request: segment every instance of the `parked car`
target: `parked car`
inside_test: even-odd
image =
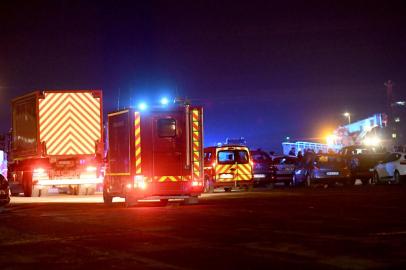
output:
[[[379,183],[383,182],[392,183],[403,183],[406,176],[406,153],[396,152],[397,153],[392,153],[387,156],[382,162],[375,166],[374,171],[373,183]]]
[[[285,186],[289,186],[291,184],[293,176],[297,161],[298,160],[296,156],[285,155],[283,156],[277,156],[273,158],[272,163],[272,174],[273,172],[272,182],[281,182],[285,183]]]
[[[270,184],[272,178],[274,174],[273,175],[272,166],[272,159],[268,153],[259,149],[257,150],[252,150],[250,151],[251,155],[251,157],[254,163],[253,170],[253,175],[254,185],[259,186],[267,185]]]
[[[377,164],[385,159],[388,154],[386,150],[380,147],[364,146],[349,146],[341,149],[340,154],[344,156],[346,160],[347,164],[351,171],[351,175],[353,183],[355,183],[356,179],[360,179],[364,185],[370,183],[373,177],[374,173],[374,168]]]
[[[307,153],[301,161],[297,165],[295,169],[294,174],[292,178],[292,186],[304,185],[305,187],[309,187],[313,184],[324,184],[333,185],[339,182],[343,184],[352,184],[351,177],[351,173],[349,169],[346,164],[345,159],[341,155],[333,154],[321,154]]]
[[[6,178],[1,174],[0,175],[0,206],[3,206],[9,204],[10,200],[10,191],[8,182]]]

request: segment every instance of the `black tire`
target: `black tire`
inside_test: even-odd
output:
[[[206,179],[205,182],[204,192],[207,193],[213,193],[214,191],[214,184],[212,180],[208,179]]]
[[[292,182],[290,179],[290,181],[286,180],[288,181],[284,181],[285,188],[286,187],[290,187]]]
[[[113,200],[113,197],[108,194],[107,192],[103,191],[103,198],[104,204],[109,205],[111,205]]]
[[[377,171],[375,171],[372,179],[371,183],[375,185],[379,184],[380,179],[379,178],[379,173],[378,175]]]
[[[160,199],[159,205],[162,206],[167,206],[169,202],[169,200],[167,199]]]
[[[304,183],[304,185],[306,188],[310,188],[311,186],[311,177],[312,176],[308,175],[307,174],[306,179]]]
[[[32,177],[32,173],[26,172],[24,172],[23,175],[22,179],[24,196],[27,197],[31,197],[32,195],[33,188]]]
[[[401,177],[399,172],[397,171],[395,171],[394,174],[394,183],[396,184],[400,184],[401,182]]]
[[[293,187],[297,187],[298,186],[297,183],[297,179],[295,174],[293,174],[291,182],[291,186]]]
[[[351,178],[349,180],[348,178],[345,182],[344,180],[344,186],[348,186],[348,187],[356,185],[355,184],[355,179]]]
[[[224,188],[224,191],[227,192],[231,192],[232,190],[232,188],[228,187]]]
[[[246,191],[248,192],[252,192],[253,190],[253,184],[249,184],[248,186],[247,184]]]
[[[362,184],[365,185],[369,185],[370,183],[370,179],[369,178],[367,179],[361,179]]]

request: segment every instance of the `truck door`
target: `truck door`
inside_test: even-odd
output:
[[[237,159],[237,180],[251,180],[252,178],[252,172],[251,165],[249,161],[249,155],[248,151],[244,150],[236,150],[235,152]]]
[[[185,121],[186,123],[185,114],[182,110],[177,112],[171,112],[170,114],[160,113],[152,118],[153,123],[152,158],[152,173],[154,177],[159,179],[160,182],[175,182],[180,181],[178,177],[184,175],[184,165],[186,158],[186,138]],[[158,178],[164,176],[173,176],[169,178]]]
[[[108,170],[110,175],[111,183],[114,189],[118,190],[121,189],[123,182],[127,181],[130,174],[130,138],[129,134],[130,128],[129,111],[127,110],[122,112],[112,114],[108,116],[108,143],[109,147],[108,156]]]

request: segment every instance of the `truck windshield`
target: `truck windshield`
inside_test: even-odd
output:
[[[218,163],[221,164],[232,164],[236,163],[245,164],[249,162],[249,155],[247,151],[243,150],[224,150],[218,152]]]

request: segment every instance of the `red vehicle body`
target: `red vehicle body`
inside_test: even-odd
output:
[[[197,197],[203,192],[203,123],[202,108],[188,105],[176,105],[165,108],[155,108],[148,111],[138,111],[132,108],[114,112],[108,114],[108,145],[107,164],[103,195],[105,203],[110,204],[115,196],[125,198],[127,204],[134,204],[141,199],[157,199],[164,201],[171,199],[183,199],[188,203],[197,203]]]
[[[102,91],[86,90],[37,91],[12,100],[12,136],[8,167],[8,177],[12,194],[23,192],[25,196],[42,196],[50,187],[59,188],[64,188],[74,194],[84,194],[93,193],[97,184],[102,183],[101,168],[103,164]]]

